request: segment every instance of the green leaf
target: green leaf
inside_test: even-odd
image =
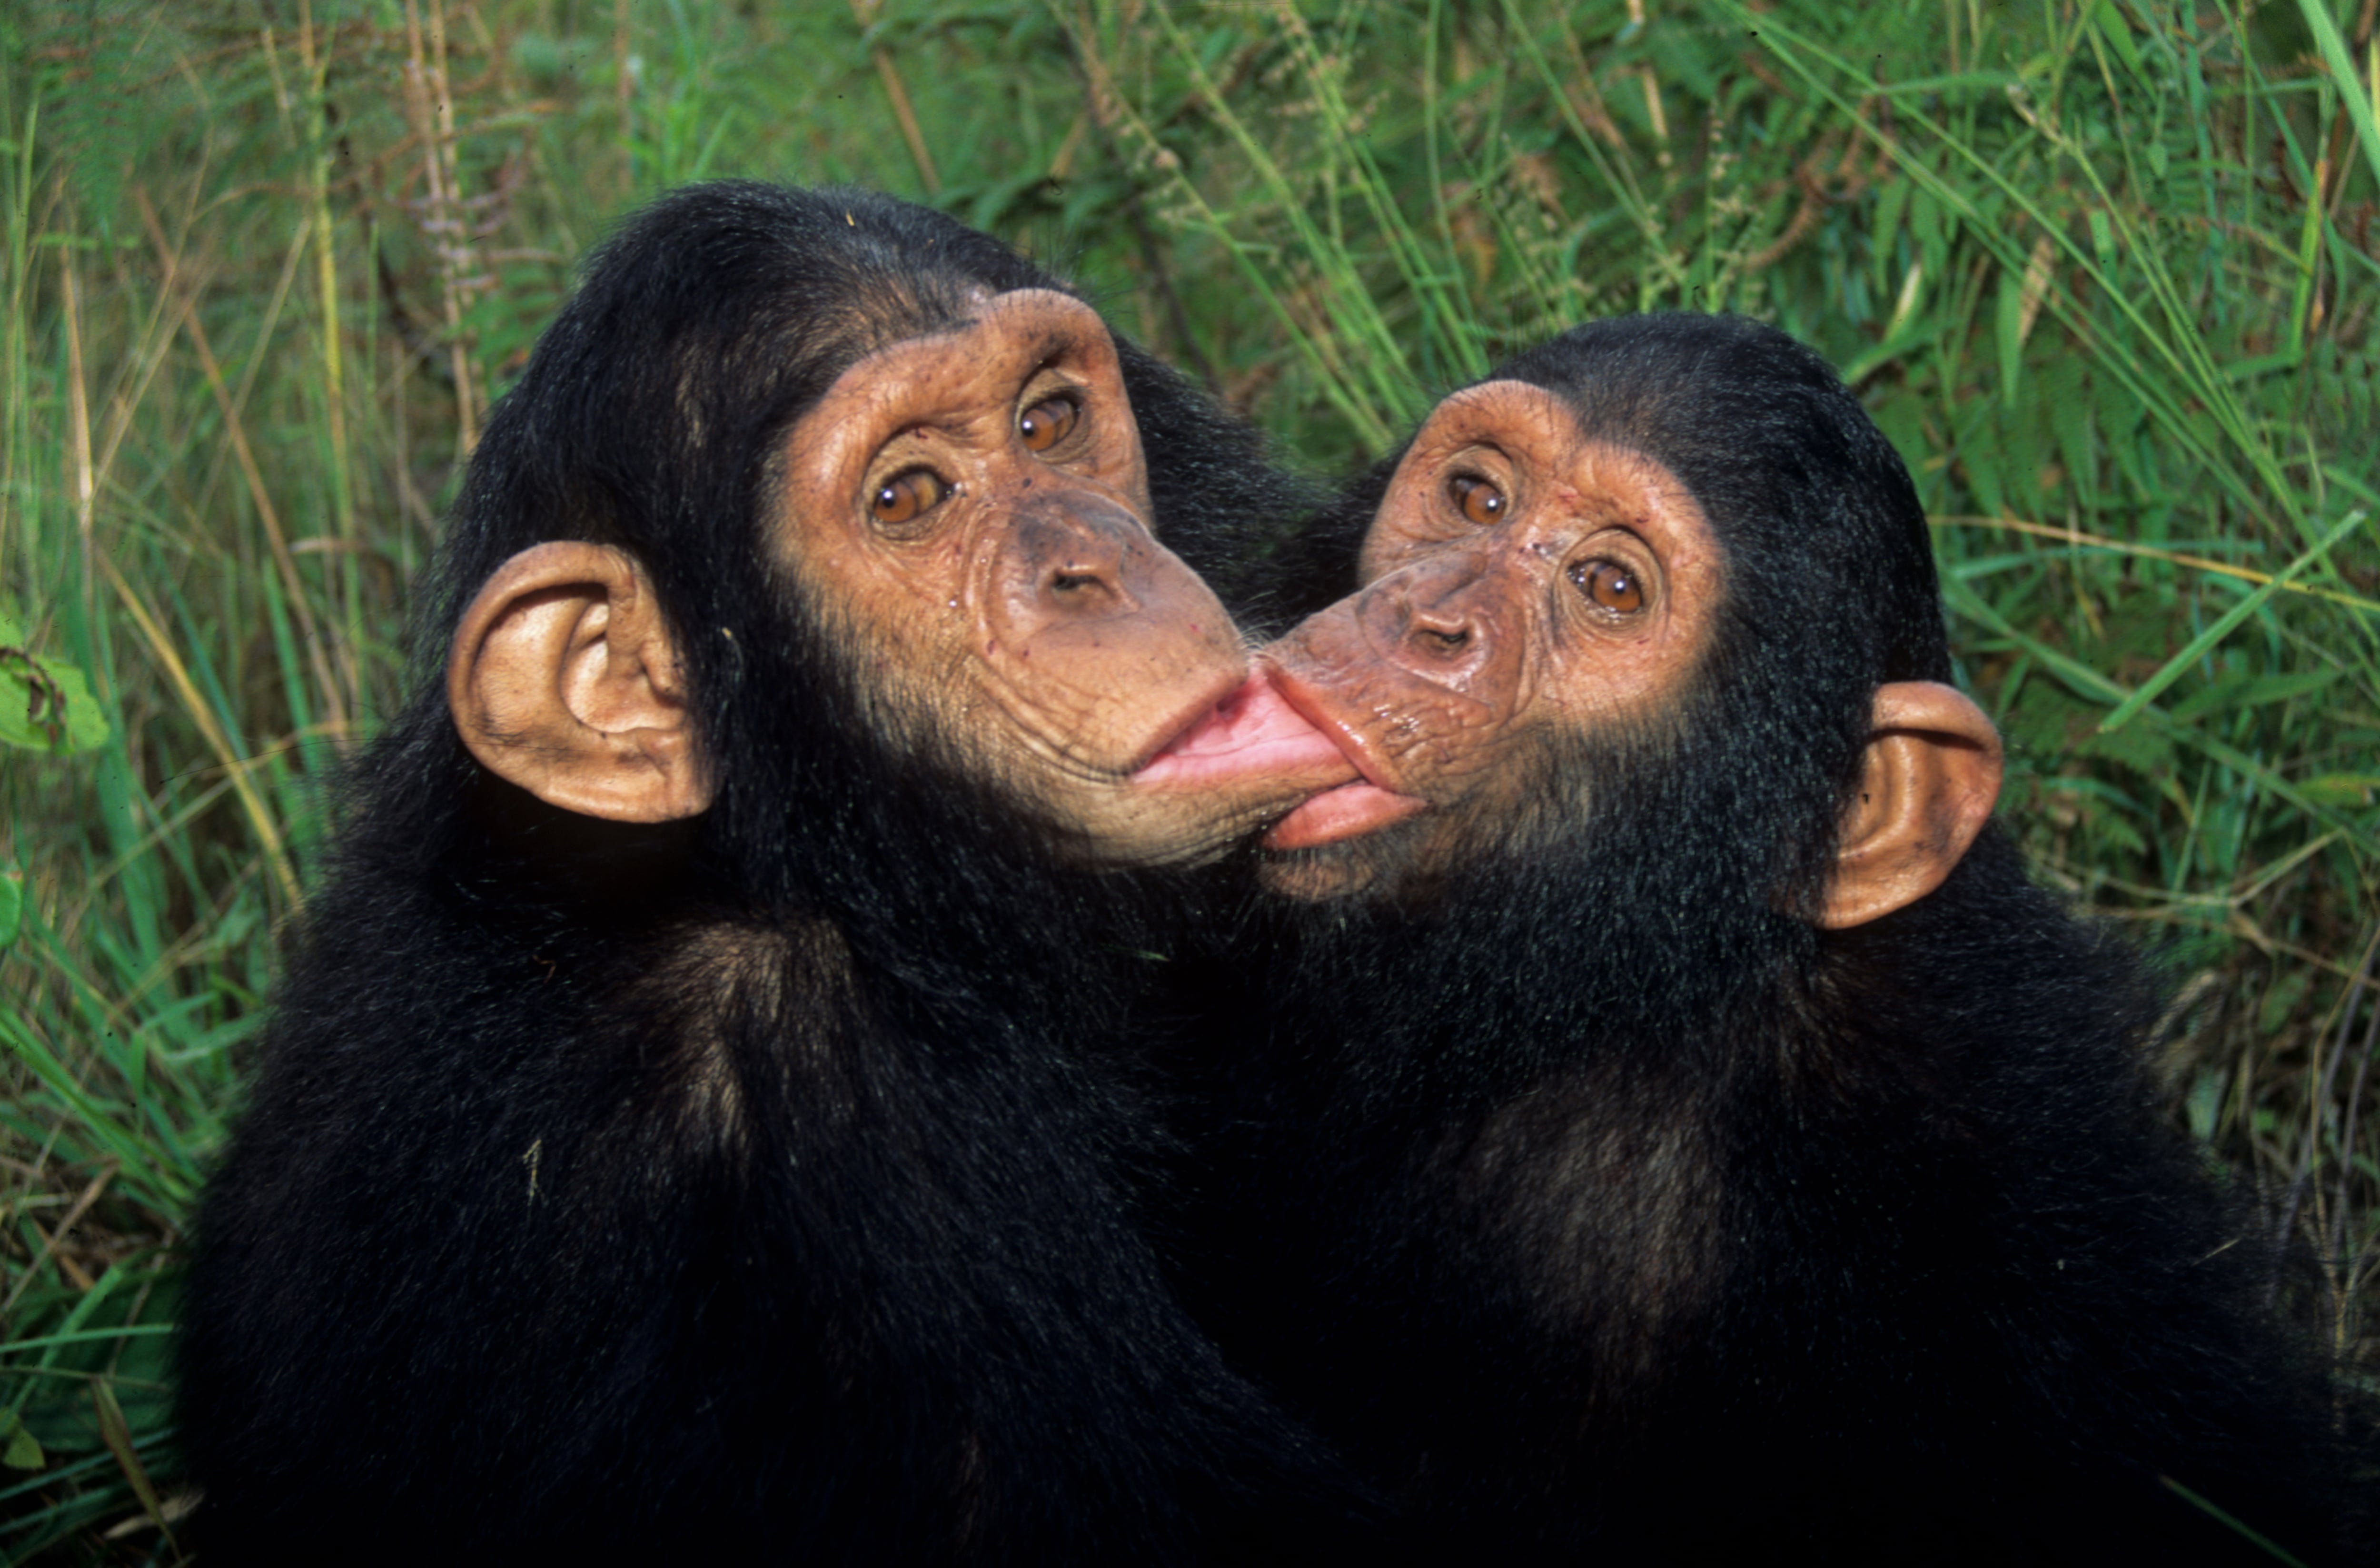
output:
[[[2229,366],[2225,373],[2233,383],[2245,383],[2278,371],[2294,370],[2303,361],[2302,350],[2295,346],[2281,352],[2240,360]]]
[[[90,750],[104,743],[110,728],[83,672],[72,665],[35,655],[22,643],[22,632],[16,622],[0,615],[0,743],[55,755]]]
[[[2095,464],[2089,422],[2096,400],[2086,383],[2081,359],[2062,355],[2041,371],[2035,407],[2056,442],[2058,458],[2065,470],[2065,483],[2078,492],[2087,493]],[[2038,472],[2031,478],[2037,492],[2046,492]]]
[[[1947,232],[1941,209],[1930,188],[1921,184],[1910,201],[1908,209],[1910,231],[1916,243],[1925,277],[1939,279],[1945,275],[1951,233]]]
[[[13,942],[20,930],[24,892],[24,873],[19,869],[0,870],[0,948],[5,948]]]
[[[2003,407],[2013,409],[2018,406],[2022,354],[2022,282],[2021,271],[2004,266],[1999,276],[1995,326]]]
[[[18,1470],[37,1470],[46,1466],[46,1457],[40,1443],[24,1425],[20,1416],[14,1410],[0,1410],[0,1429],[8,1433],[4,1450],[0,1450],[0,1465]]]
[[[2141,56],[2129,27],[2118,7],[2102,0],[2092,18],[2095,30],[2113,50],[2135,77],[2146,78]]]
[[[2260,1003],[2257,1018],[2257,1031],[2260,1036],[2270,1037],[2297,1008],[2308,989],[2313,970],[2301,968],[2288,972],[2267,990]]]
[[[1878,369],[1933,343],[1938,334],[1937,324],[1928,320],[1922,319],[1863,353],[1844,366],[1841,376],[1846,384],[1857,386]]]
[[[2207,1068],[2200,1071],[2188,1097],[2187,1115],[2193,1136],[2202,1142],[2212,1142],[2225,1091],[2229,1087],[2226,1076],[2218,1069]]]
[[[2214,711],[2238,711],[2311,693],[2333,683],[2343,672],[2335,668],[2253,677],[2232,676],[2216,682],[2197,692],[2169,710],[2169,716],[2178,723],[2186,723]]]
[[[2153,777],[2168,771],[2174,763],[2174,744],[2168,736],[2146,726],[2117,733],[2095,735],[2081,750],[2086,754],[2108,758]]]
[[[2373,804],[2375,791],[2380,791],[2380,773],[2333,773],[2304,781],[2299,786],[2301,793],[2321,804],[2338,806],[2357,806]]]
[[[2127,853],[2137,855],[2146,854],[2148,847],[2147,839],[2120,815],[2111,811],[2099,810],[2086,813],[2083,820],[2086,832],[2095,843],[2113,845]]]

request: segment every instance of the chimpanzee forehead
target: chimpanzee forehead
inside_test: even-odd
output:
[[[970,319],[874,350],[853,362],[798,419],[785,439],[783,483],[784,497],[854,495],[869,459],[902,432],[934,431],[965,444],[1005,438],[1017,416],[1016,398],[1046,371],[1079,395],[1099,436],[1087,471],[1104,477],[1131,497],[1135,510],[1147,515],[1145,464],[1115,344],[1099,317],[1081,301],[1058,291],[1035,288],[977,297]]]
[[[1659,474],[1663,486],[1692,501],[1691,489],[1658,457],[1633,445],[1619,433],[1583,423],[1576,405],[1560,392],[1536,383],[1508,378],[1480,383],[1450,395],[1434,408],[1410,444],[1408,461],[1435,462],[1462,448],[1472,445],[1497,451],[1540,475],[1554,475],[1576,464],[1585,451],[1627,457]]]
[[[1707,517],[1690,489],[1666,464],[1627,444],[1582,428],[1572,404],[1556,391],[1509,378],[1479,383],[1443,399],[1416,434],[1398,468],[1364,548],[1361,576],[1366,581],[1395,564],[1401,547],[1438,541],[1451,527],[1459,540],[1477,531],[1451,515],[1444,486],[1457,474],[1471,472],[1505,492],[1511,527],[1543,532],[1558,545],[1561,536],[1617,524],[1636,532],[1663,555],[1715,565],[1723,553]]]
[[[1581,439],[1575,414],[1567,401],[1547,388],[1518,380],[1494,380],[1466,387],[1447,396],[1434,408],[1412,442],[1407,459],[1434,460],[1454,447],[1477,444],[1507,453],[1516,460],[1550,467]]]
[[[1104,322],[1083,301],[1053,289],[1029,288],[995,295],[977,292],[964,319],[873,349],[846,367],[819,401],[822,405],[848,407],[862,403],[920,404],[914,417],[924,419],[933,406],[946,404],[954,409],[978,403],[1002,381],[1021,382],[1044,364],[1058,363],[1085,375],[1116,378],[1118,395],[1122,395],[1118,354]]]

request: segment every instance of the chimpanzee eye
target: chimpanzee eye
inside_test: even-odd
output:
[[[1569,569],[1570,578],[1594,605],[1619,615],[1632,614],[1641,609],[1645,599],[1641,579],[1635,572],[1609,560],[1598,559],[1578,563]]]
[[[1505,514],[1507,504],[1505,496],[1493,483],[1477,476],[1463,475],[1454,478],[1450,483],[1450,492],[1458,507],[1465,517],[1475,524],[1489,525],[1500,521]]]
[[[1079,417],[1079,407],[1074,399],[1067,397],[1050,397],[1040,402],[1025,411],[1018,420],[1018,433],[1026,448],[1037,453],[1050,449],[1072,432]]]
[[[949,492],[942,480],[929,469],[915,468],[902,473],[883,482],[872,493],[869,503],[870,516],[880,524],[897,525],[908,522],[941,503]]]

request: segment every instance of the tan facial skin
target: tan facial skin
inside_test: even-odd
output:
[[[797,423],[784,446],[778,561],[844,633],[882,719],[903,739],[933,734],[1039,808],[1087,860],[1113,864],[1191,861],[1209,856],[1353,771],[1342,756],[1250,679],[1243,640],[1208,589],[1151,535],[1146,468],[1113,343],[1094,311],[1055,291],[1025,290],[983,298],[970,320],[947,332],[894,343],[853,363]],[[528,550],[497,572],[462,620],[449,662],[449,699],[465,742],[490,769],[555,805],[615,820],[662,821],[704,810],[711,794],[687,726],[675,658],[641,565],[619,551],[567,541]],[[1171,744],[1209,736],[1198,767],[1150,766]]]
[[[1420,430],[1395,474],[1364,546],[1358,593],[1306,621],[1264,652],[1286,698],[1341,743],[1366,782],[1317,797],[1271,830],[1266,879],[1276,890],[1309,899],[1340,896],[1372,885],[1380,870],[1362,839],[1394,825],[1408,840],[1402,875],[1425,876],[1458,861],[1475,835],[1524,806],[1533,757],[1552,734],[1629,721],[1658,725],[1702,658],[1725,584],[1723,554],[1698,504],[1664,467],[1638,454],[1585,435],[1558,395],[1525,383],[1488,382],[1446,398]],[[1912,681],[1880,687],[1862,794],[1844,826],[1841,853],[1819,924],[1840,928],[1878,918],[1937,887],[1988,818],[1999,784],[2001,751],[1995,729],[1973,703],[1948,687]]]

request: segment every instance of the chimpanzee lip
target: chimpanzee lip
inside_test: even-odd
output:
[[[1342,747],[1302,711],[1286,702],[1265,671],[1257,669],[1197,709],[1147,761],[1131,772],[1128,781],[1135,786],[1207,787],[1251,776],[1339,772],[1350,765]]]
[[[1271,826],[1259,841],[1265,849],[1281,852],[1319,847],[1371,833],[1427,809],[1427,803],[1419,797],[1402,794],[1359,780],[1313,795]]]
[[[1402,794],[1354,734],[1353,727],[1333,714],[1331,702],[1306,682],[1265,658],[1258,658],[1258,670],[1269,676],[1281,699],[1331,742],[1367,784],[1393,794]]]
[[[1261,841],[1265,848],[1280,851],[1314,847],[1372,832],[1427,809],[1427,800],[1397,789],[1348,725],[1332,715],[1330,703],[1305,682],[1260,658],[1258,669],[1269,675],[1281,697],[1334,744],[1362,777],[1311,796],[1273,825]]]

